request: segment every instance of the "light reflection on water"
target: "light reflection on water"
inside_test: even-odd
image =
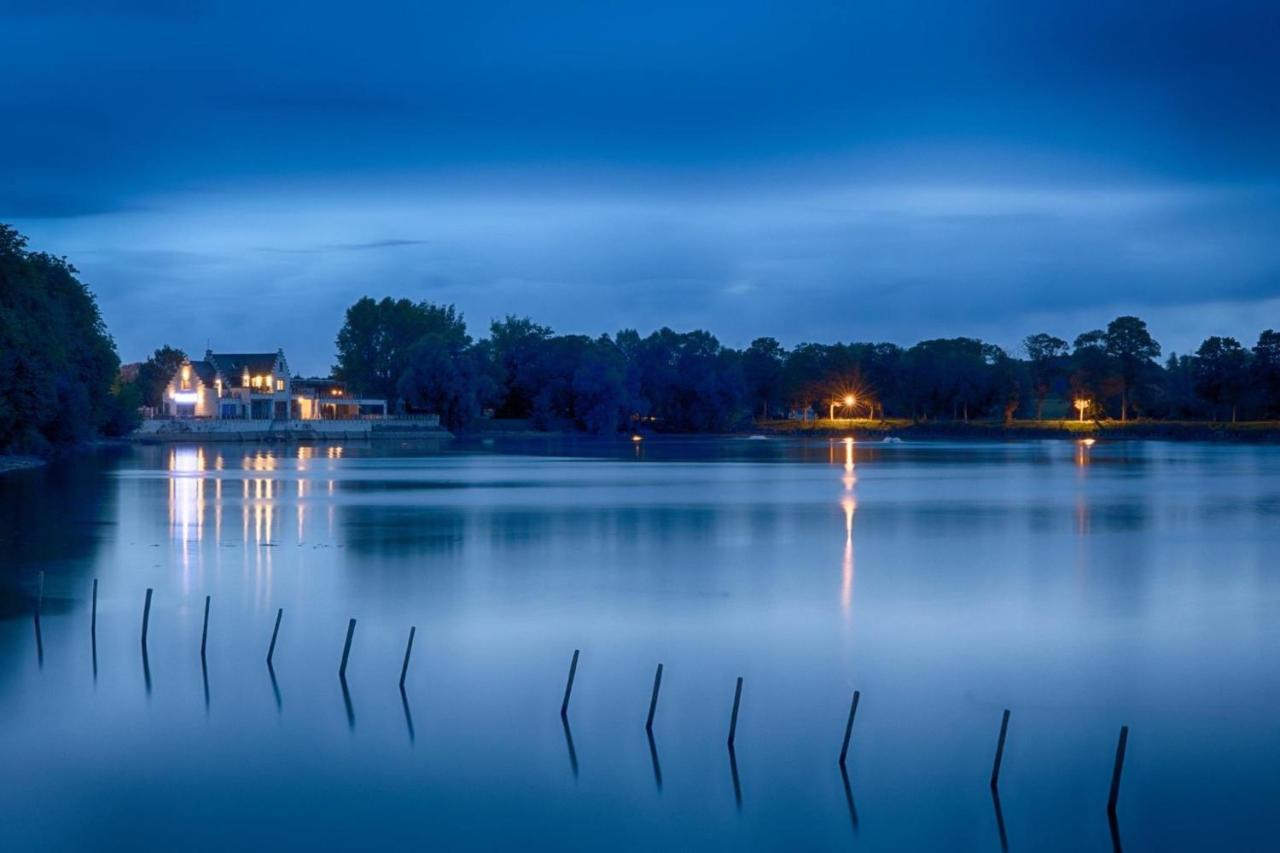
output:
[[[500,441],[491,446],[144,447],[116,460],[21,476],[0,492],[0,523],[12,558],[3,575],[19,588],[44,569],[48,592],[37,639],[26,597],[8,597],[0,627],[0,761],[23,774],[0,807],[18,849],[87,849],[125,844],[220,850],[249,834],[322,849],[416,844],[481,849],[498,847],[1000,849],[1000,828],[986,784],[1001,707],[1014,709],[998,807],[1010,850],[1104,849],[1112,843],[1102,808],[1119,724],[1134,727],[1120,811],[1126,849],[1265,849],[1280,825],[1272,813],[1280,754],[1275,554],[1280,538],[1280,448],[1150,444],[876,445],[846,441],[648,441],[632,443]],[[853,688],[862,694],[846,784],[833,762]],[[136,643],[144,588],[155,588],[145,687]],[[567,721],[556,715],[571,649],[584,650]],[[88,588],[99,577],[98,680],[91,678]],[[746,684],[735,753],[723,746],[736,676]],[[652,740],[642,727],[656,663],[667,667]],[[357,617],[347,684],[335,678],[347,619]],[[205,594],[212,596],[207,670],[198,657]],[[410,625],[418,634],[403,694],[396,689]],[[285,613],[271,671],[264,660],[278,608]]]

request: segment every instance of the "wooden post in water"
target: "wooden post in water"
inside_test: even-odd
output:
[[[91,623],[91,636],[96,640],[96,619],[98,584],[98,579],[94,577],[92,587]]]
[[[202,633],[201,648],[201,655],[202,663],[206,658],[207,637],[208,629],[209,617],[211,596],[206,595],[204,609]]]
[[[409,633],[399,681],[399,688],[403,691],[405,682],[415,635],[416,631],[416,626],[412,626]]]
[[[277,614],[266,660],[268,667],[272,668],[273,656],[282,619],[283,609],[279,608]]]
[[[575,649],[573,653],[560,713],[563,718],[567,716],[567,711],[575,678],[579,658],[580,650]]]
[[[994,791],[998,786],[999,778],[1006,739],[1010,713],[1009,709],[1004,709],[1002,716],[1002,720],[999,732],[997,745],[990,782],[990,786]]]
[[[860,697],[860,692],[855,690],[853,694],[849,713],[844,732],[843,740],[838,763],[843,768],[846,764],[847,755],[856,713]]]
[[[1107,810],[1109,815],[1115,817],[1123,767],[1127,745],[1128,733],[1128,725],[1123,725],[1120,730],[1119,738],[1116,751]]]
[[[38,574],[38,583],[36,607],[36,614],[40,615],[42,608],[43,597],[44,589],[45,573],[42,569]]]
[[[652,731],[663,673],[663,664],[659,663],[657,666],[645,728],[648,733]]]
[[[145,652],[147,644],[147,640],[149,621],[149,616],[153,592],[152,588],[147,588],[145,596],[144,610],[141,635],[141,644]]]
[[[356,623],[356,618],[350,618],[345,643],[340,665],[339,674],[341,680],[345,683],[345,674]]]
[[[727,743],[732,752],[735,742],[736,732],[743,682],[743,677],[738,677],[737,679],[734,698],[731,715],[730,728]]]

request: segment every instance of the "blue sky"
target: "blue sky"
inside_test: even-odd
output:
[[[458,304],[476,335],[505,313],[529,314],[563,332],[705,327],[733,346],[767,334],[785,341],[892,340],[971,334],[1011,347],[1026,333],[1046,330],[1067,338],[1128,311],[1144,316],[1167,349],[1188,350],[1209,334],[1232,334],[1251,345],[1260,329],[1280,326],[1280,11],[1276,3],[935,3],[449,3],[27,2],[0,2],[0,218],[28,233],[34,246],[69,256],[95,290],[125,360],[139,359],[160,343],[231,350],[284,348],[302,372],[327,371],[343,308],[361,295],[399,295]]]

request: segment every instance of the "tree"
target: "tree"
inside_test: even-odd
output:
[[[529,318],[518,318],[509,314],[504,320],[491,322],[488,351],[504,391],[503,402],[497,413],[499,417],[516,418],[528,418],[533,411],[534,401],[544,384],[544,360],[547,341],[552,337],[552,328],[535,323]]]
[[[1135,316],[1120,316],[1108,324],[1105,336],[1106,353],[1117,361],[1121,398],[1121,422],[1126,420],[1131,394],[1142,378],[1153,365],[1151,361],[1161,355],[1161,347],[1149,333],[1145,322]]]
[[[410,364],[409,350],[428,334],[438,335],[443,344],[454,351],[470,345],[463,318],[452,305],[444,306],[422,301],[416,303],[406,299],[394,300],[388,297],[376,302],[371,297],[363,297],[347,309],[343,325],[337,337],[337,362],[333,371],[335,378],[347,382],[358,394],[384,398],[392,402],[402,399],[399,394],[399,380]]]
[[[616,433],[629,419],[631,404],[627,386],[627,365],[623,351],[605,334],[585,350],[572,378],[573,410],[578,427],[594,434],[606,435]]]
[[[1264,415],[1273,417],[1280,416],[1280,333],[1269,329],[1261,333],[1252,351],[1252,380],[1259,396]]]
[[[783,366],[786,353],[783,347],[775,338],[763,337],[754,340],[742,355],[742,368],[749,405],[754,410],[758,408],[762,419],[768,419],[770,412],[770,403],[779,401]]]
[[[1195,374],[1195,392],[1214,406],[1214,417],[1217,418],[1217,406],[1230,406],[1232,423],[1236,421],[1237,406],[1248,385],[1249,354],[1235,338],[1212,336],[1203,342],[1196,353]]]
[[[135,383],[141,406],[158,407],[163,405],[164,392],[169,382],[188,356],[182,350],[165,345],[154,351],[153,355],[140,365]]]
[[[93,295],[77,277],[77,270],[64,259],[26,250],[27,240],[14,229],[0,223],[0,451],[40,452],[52,445],[73,443],[93,437],[115,420],[118,403],[114,395],[120,362]]]
[[[1061,374],[1064,360],[1068,352],[1068,345],[1066,341],[1045,333],[1040,333],[1026,337],[1023,342],[1023,348],[1029,359],[1031,389],[1035,400],[1037,421],[1041,421],[1044,401],[1052,389],[1053,384]]]
[[[410,408],[439,414],[443,425],[452,430],[463,429],[480,415],[485,405],[497,393],[497,387],[488,373],[482,357],[468,341],[461,341],[447,333],[431,332],[420,339],[405,352],[406,367],[397,383],[397,394]]]

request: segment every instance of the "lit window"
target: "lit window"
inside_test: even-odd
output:
[[[285,391],[285,384],[283,379],[276,379],[276,391]]]

